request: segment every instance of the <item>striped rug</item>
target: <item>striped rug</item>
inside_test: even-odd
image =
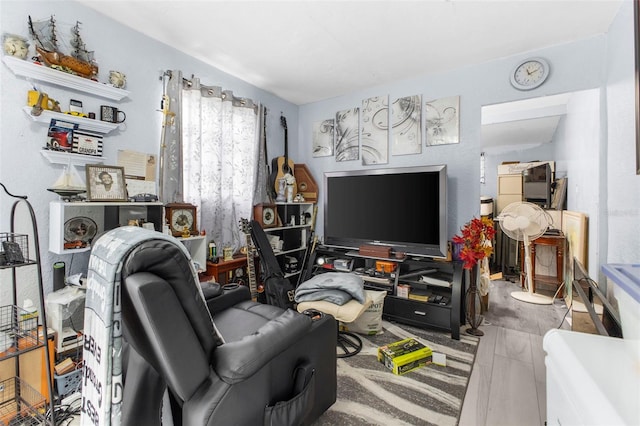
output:
[[[361,353],[353,357],[337,359],[338,389],[336,403],[314,423],[314,426],[330,425],[457,425],[479,340],[475,337],[467,335],[462,332],[460,341],[451,339],[450,334],[433,330],[426,330],[383,320],[383,333],[375,336],[362,336],[363,346]],[[377,347],[413,336],[431,348],[433,352],[446,354],[447,367],[431,364],[400,376],[393,374],[376,360]]]

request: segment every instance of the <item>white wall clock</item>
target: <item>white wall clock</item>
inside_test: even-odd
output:
[[[538,87],[544,83],[549,76],[550,68],[548,62],[541,58],[529,58],[519,63],[511,73],[510,80],[513,87],[519,90],[531,90]]]

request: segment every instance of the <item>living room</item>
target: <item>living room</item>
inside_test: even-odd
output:
[[[160,71],[177,69],[200,78],[205,82],[233,90],[235,94],[264,103],[272,112],[267,121],[268,152],[279,156],[283,149],[280,113],[287,117],[289,132],[289,155],[298,163],[305,163],[320,183],[325,172],[366,168],[358,161],[338,163],[333,157],[313,158],[311,151],[311,136],[314,122],[335,116],[337,111],[360,106],[363,99],[388,94],[391,100],[401,96],[422,95],[424,100],[460,95],[460,143],[436,147],[423,147],[421,155],[390,156],[388,167],[446,164],[449,178],[448,233],[452,238],[468,220],[479,215],[480,195],[495,195],[495,167],[502,161],[555,160],[559,172],[569,177],[567,209],[587,213],[589,217],[588,247],[590,275],[598,281],[605,281],[599,268],[606,263],[637,263],[640,243],[635,230],[640,202],[636,169],[636,149],[633,42],[633,1],[624,1],[607,31],[585,39],[551,46],[456,69],[363,89],[316,102],[300,105],[289,102],[131,29],[78,2],[71,1],[49,2],[42,1],[0,2],[2,31],[28,37],[27,18],[45,19],[52,15],[62,22],[82,22],[85,41],[96,53],[103,81],[109,69],[125,72],[131,96],[117,104],[127,114],[126,122],[104,140],[103,154],[107,164],[115,164],[118,150],[128,149],[157,154],[160,142],[162,85],[159,76]],[[0,156],[0,181],[16,194],[27,195],[34,207],[40,228],[40,247],[49,247],[49,202],[59,198],[47,190],[60,174],[61,168],[48,162],[41,154],[46,132],[41,125],[31,122],[21,110],[31,83],[17,77],[3,64],[1,73],[2,101]],[[561,93],[578,93],[564,126],[563,145],[552,150],[546,147],[512,151],[508,157],[488,157],[485,164],[486,182],[481,184],[481,112],[483,106]],[[516,64],[529,57],[545,57],[552,66],[552,76],[540,87],[532,92],[517,91],[509,84],[508,75]],[[88,255],[62,256],[42,249],[45,293],[53,289],[53,264],[65,261],[70,273],[87,271]],[[10,229],[10,202],[4,196],[0,200],[0,230]],[[70,94],[54,86],[46,87],[51,98],[68,99]],[[86,99],[85,110],[96,111],[104,101]],[[581,122],[588,122],[597,136],[586,138]],[[322,236],[323,213],[320,208],[316,232]],[[21,301],[36,293],[31,287],[18,296]],[[11,299],[10,289],[1,288],[2,299]]]

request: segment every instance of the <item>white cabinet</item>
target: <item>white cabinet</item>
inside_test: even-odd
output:
[[[161,232],[164,221],[163,205],[159,202],[128,202],[123,203],[103,202],[74,202],[54,201],[50,203],[49,238],[49,251],[58,254],[67,254],[87,251],[91,249],[91,243],[94,238],[105,231],[128,224],[130,220],[134,220],[152,223],[155,230]]]
[[[264,229],[270,242],[280,266],[286,277],[297,277],[301,271],[311,232],[314,208],[315,203],[276,203],[276,207],[278,216],[278,222],[281,226]]]
[[[186,238],[180,237],[176,238],[183,243],[190,253],[193,262],[197,263],[198,271],[202,272],[206,269],[207,251],[207,247],[206,236],[193,236]]]

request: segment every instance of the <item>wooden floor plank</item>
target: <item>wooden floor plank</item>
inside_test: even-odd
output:
[[[464,401],[459,422],[459,426],[481,426],[486,424],[486,419],[488,407],[490,391],[491,371],[491,367],[486,365],[477,364],[472,371]]]
[[[515,360],[522,361],[532,365],[533,364],[530,334],[525,332],[504,328],[500,328],[497,334],[495,354]]]
[[[503,425],[508,426],[516,425],[523,426],[533,425],[538,426],[542,424],[539,407],[537,391],[532,364],[496,354],[491,377],[490,394],[486,421],[485,425],[499,426]]]

